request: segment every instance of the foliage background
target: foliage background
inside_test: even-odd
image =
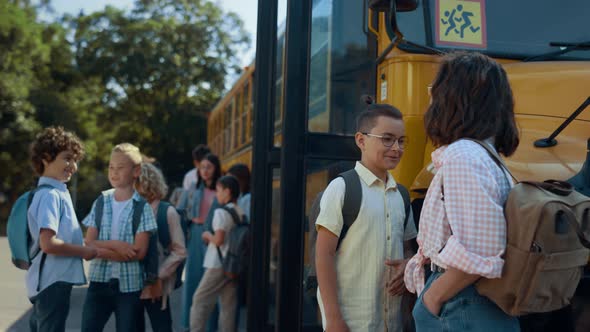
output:
[[[51,10],[51,1],[0,0],[0,233],[3,233],[11,205],[17,197],[36,183],[29,162],[28,145],[43,127],[58,125],[75,132],[84,142],[88,156],[81,162],[78,174],[69,184],[79,218],[84,217],[97,194],[109,187],[106,172],[110,150],[116,143],[127,141],[139,146],[143,153],[158,160],[171,187],[179,185],[185,172],[192,167],[191,151],[194,146],[206,141],[206,116],[225,91],[225,78],[240,71],[238,54],[251,43],[237,14],[225,12],[214,3],[206,0],[137,0],[132,10],[124,11],[111,7],[90,14],[66,15],[50,23],[39,19],[41,11]]]

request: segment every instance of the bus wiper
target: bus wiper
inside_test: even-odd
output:
[[[574,51],[585,51],[590,50],[590,40],[585,42],[576,43],[560,42],[551,42],[548,44],[552,47],[559,47],[559,50],[547,53],[526,58],[522,61],[526,62],[537,61],[541,61],[548,60],[567,53]]]
[[[547,138],[543,138],[538,140],[534,143],[535,147],[542,148],[551,147],[556,145],[558,140],[554,139],[587,107],[590,105],[590,95],[578,108]]]
[[[446,55],[446,52],[441,50],[424,45],[415,43],[405,39],[401,34],[398,36],[396,31],[396,36],[391,42],[377,58],[375,61],[376,65],[381,64],[391,50],[401,44],[410,46],[414,48],[419,49],[426,52],[428,54]]]

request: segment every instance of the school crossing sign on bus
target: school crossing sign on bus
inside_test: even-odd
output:
[[[436,0],[436,22],[435,26],[436,42],[437,46],[458,46],[468,48],[483,49],[487,48],[486,22],[485,11],[485,0]]]

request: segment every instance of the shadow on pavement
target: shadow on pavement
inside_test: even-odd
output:
[[[71,297],[70,310],[66,324],[66,331],[69,332],[80,331],[81,325],[82,309],[87,289],[86,287],[75,287],[72,291]],[[173,292],[170,299],[170,303],[172,310],[172,316],[174,328],[174,331],[182,331],[179,325],[180,320],[181,292],[180,288]],[[28,310],[10,326],[8,327],[7,332],[18,332],[29,331],[29,318],[32,310]],[[104,331],[115,331],[115,319],[113,314],[104,329]],[[146,331],[152,331],[149,321],[146,315]]]

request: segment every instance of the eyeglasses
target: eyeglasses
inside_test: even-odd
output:
[[[362,133],[362,134],[367,136],[376,138],[380,138],[384,146],[389,148],[393,146],[397,143],[399,149],[403,150],[408,143],[408,140],[406,136],[404,136],[397,138],[395,136],[389,135],[379,135],[363,132]]]

